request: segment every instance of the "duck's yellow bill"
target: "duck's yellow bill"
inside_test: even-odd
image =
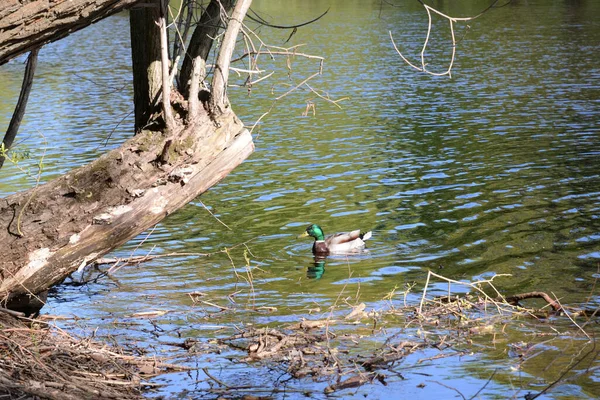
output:
[[[305,232],[297,236],[297,238],[303,238],[309,236],[308,232]]]

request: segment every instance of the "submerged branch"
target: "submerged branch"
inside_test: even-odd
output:
[[[506,297],[506,301],[511,304],[515,305],[519,305],[519,301],[527,299],[536,298],[540,298],[546,301],[547,304],[551,306],[554,311],[560,311],[562,307],[547,294],[543,292],[533,291],[535,292],[530,292],[513,295]]]

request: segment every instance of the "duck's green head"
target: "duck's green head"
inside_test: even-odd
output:
[[[322,230],[319,226],[315,224],[310,224],[307,228],[305,232],[301,235],[298,237],[305,237],[310,236],[314,238],[316,239],[314,240],[324,240],[324,234]]]

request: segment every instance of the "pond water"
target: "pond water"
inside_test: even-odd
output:
[[[407,57],[416,62],[426,33],[427,15],[417,2],[311,1],[255,1],[253,10],[281,25],[307,20],[331,7],[324,19],[299,30],[286,45],[290,32],[260,28],[264,42],[279,46],[302,44],[301,52],[325,57],[323,74],[308,83],[321,94],[339,102],[341,109],[303,88],[274,103],[276,98],[319,69],[317,61],[303,58],[264,60],[260,68],[275,75],[252,89],[231,88],[230,98],[239,117],[253,130],[257,151],[216,187],[114,253],[119,256],[183,252],[216,253],[208,257],[161,258],[135,267],[123,267],[113,276],[82,286],[63,286],[52,294],[44,313],[82,317],[76,328],[111,335],[117,342],[136,341],[139,346],[160,353],[166,350],[158,344],[193,337],[204,339],[218,336],[221,326],[275,326],[305,318],[325,317],[340,298],[378,308],[386,294],[414,283],[414,300],[420,293],[429,269],[455,280],[471,281],[509,273],[493,282],[504,295],[537,290],[552,293],[564,304],[600,306],[596,279],[600,278],[600,59],[600,3],[593,1],[514,1],[456,29],[459,41],[451,78],[421,74],[404,63],[392,47],[388,31]],[[30,153],[21,166],[34,165],[44,151],[43,182],[91,160],[129,137],[133,129],[128,16],[122,13],[42,49],[28,112],[19,134],[19,149]],[[555,352],[514,371],[509,368],[517,361],[502,359],[502,351],[481,345],[481,353],[417,365],[385,387],[373,384],[345,393],[344,397],[392,398],[400,389],[406,398],[449,398],[457,393],[433,382],[417,389],[425,373],[472,396],[485,384],[493,370],[501,370],[479,396],[483,398],[503,398],[543,389],[560,369],[547,368],[561,351],[577,352],[579,338],[568,337],[564,348],[554,341]],[[331,257],[323,264],[314,263],[310,242],[296,239],[309,223],[319,223],[327,233],[356,229],[373,230],[367,253],[354,257]],[[230,361],[232,353],[196,359],[195,366],[210,366],[223,379],[273,387],[273,371]],[[0,126],[7,126],[19,92],[23,58],[0,67]],[[427,62],[431,71],[445,71],[450,57],[449,24],[438,18],[434,22]],[[158,393],[185,398],[184,389],[201,398],[205,375],[171,374],[155,380],[165,385]],[[599,372],[574,380],[546,395],[555,398],[594,398],[600,391]],[[35,181],[8,163],[0,172],[0,193],[6,194],[32,186]],[[474,15],[488,3],[476,0],[462,7],[446,1],[436,3],[452,16]],[[205,292],[205,300],[236,311],[217,313],[218,309],[192,303],[189,292]],[[130,317],[136,311],[170,311],[150,322]],[[506,341],[528,340],[526,332],[515,329],[503,333]],[[443,294],[447,285],[434,283],[433,290]],[[270,312],[253,312],[251,307],[273,307]],[[306,388],[322,387],[306,381],[295,385]],[[233,76],[234,83],[243,83],[246,78]],[[253,270],[250,285],[246,266]]]

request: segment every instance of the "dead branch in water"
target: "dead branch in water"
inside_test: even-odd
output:
[[[113,272],[119,267],[130,265],[136,265],[141,263],[163,258],[180,257],[209,257],[218,254],[227,254],[230,250],[246,245],[259,237],[257,236],[246,241],[221,250],[209,253],[185,252],[174,252],[163,254],[148,254],[140,256],[120,257],[105,257],[95,260],[91,265],[95,266],[113,264],[108,272]]]
[[[541,330],[548,328],[549,332],[540,332],[539,337],[548,342],[547,336],[565,336],[563,332],[558,333],[552,324],[543,324],[543,328],[536,322],[539,317],[551,315],[566,316],[586,337],[591,338],[576,321],[576,317],[586,316],[574,308],[561,305],[559,301],[542,292],[523,293],[505,298],[495,286],[493,281],[502,275],[470,282],[458,281],[430,272],[419,303],[395,308],[393,303],[394,291],[383,298],[391,305],[376,311],[356,299],[355,306],[344,300],[349,309],[341,309],[337,303],[346,295],[345,286],[330,307],[318,307],[331,310],[324,314],[325,319],[307,320],[283,327],[242,330],[218,342],[243,352],[242,361],[252,363],[259,361],[282,370],[296,379],[308,377],[329,383],[324,393],[339,392],[369,384],[386,384],[398,374],[398,370],[409,370],[419,364],[442,358],[468,356],[472,351],[473,341],[484,347],[489,338],[492,347],[498,346],[497,336],[506,337],[507,321],[511,319],[528,319]],[[571,366],[581,365],[584,360],[590,365],[599,357],[594,351],[583,352],[583,348],[596,345],[590,341],[583,346],[580,354],[572,355]],[[553,308],[551,313],[536,309],[522,307],[514,302],[531,298],[542,298]],[[570,366],[551,386],[566,383],[576,377],[593,373],[596,369],[575,370]],[[431,279],[436,278],[448,284],[448,294],[434,297],[428,292]],[[368,337],[373,337],[373,343],[384,340],[379,347],[368,346],[366,351],[364,344]],[[485,389],[496,374],[494,370],[472,399]],[[457,285],[461,286],[459,295],[452,295],[452,288]],[[507,349],[518,349],[519,343],[509,343]],[[436,381],[429,381],[453,390],[452,386]],[[408,356],[424,353],[424,358],[417,359]],[[223,381],[233,393],[236,386]],[[532,349],[536,344],[526,343],[526,349]],[[522,363],[527,362],[528,357],[522,357]],[[469,293],[464,293],[464,287],[469,288]]]
[[[152,386],[146,379],[167,372],[187,370],[187,368],[164,363],[153,357],[130,356],[121,349],[110,347],[103,343],[71,336],[60,329],[38,320],[18,319],[0,312],[0,397],[5,394],[12,398],[33,396],[50,399],[73,400],[85,398],[104,399],[140,399],[142,387]]]
[[[536,298],[540,298],[546,301],[547,304],[556,312],[560,311],[562,307],[547,294],[543,292],[533,291],[535,292],[530,292],[518,294],[506,297],[506,301],[510,304],[515,305],[519,305],[519,301],[527,299]]]

